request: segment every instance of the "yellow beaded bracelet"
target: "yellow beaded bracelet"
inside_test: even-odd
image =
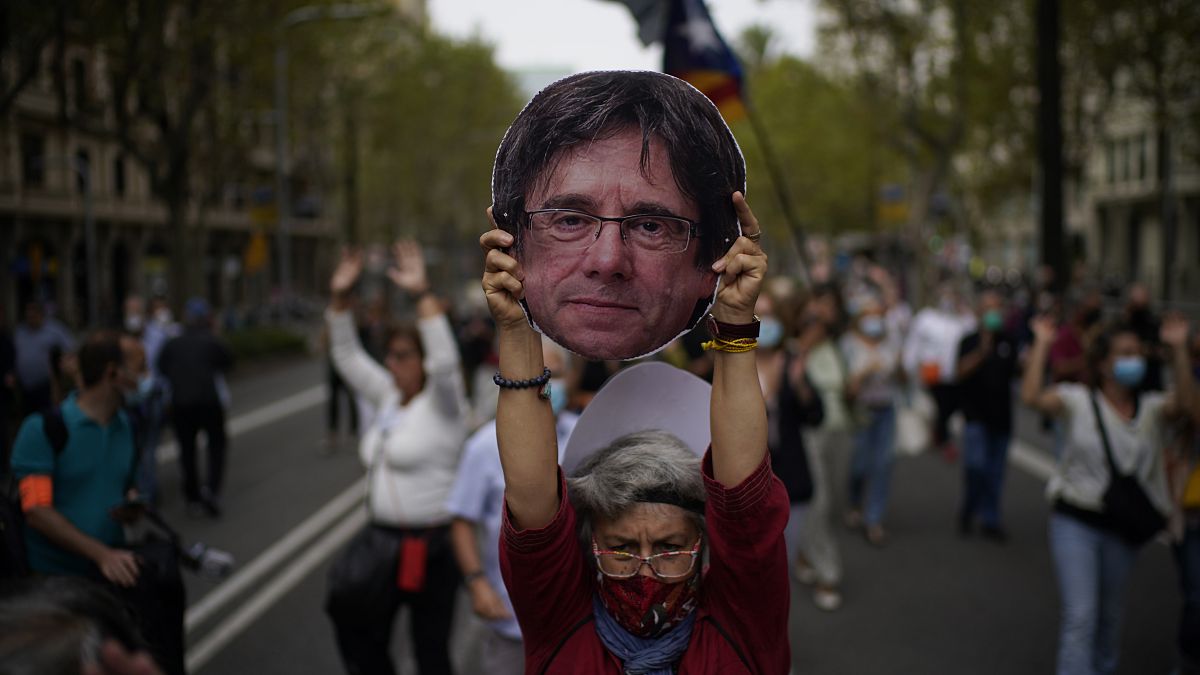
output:
[[[731,353],[742,353],[751,351],[757,348],[759,341],[755,338],[741,338],[728,340],[715,338],[707,342],[702,343],[702,348],[707,351],[710,350]]]

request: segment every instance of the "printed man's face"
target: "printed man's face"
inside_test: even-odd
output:
[[[525,273],[525,297],[531,318],[548,337],[574,352],[592,359],[626,359],[640,356],[660,348],[688,327],[698,303],[712,298],[717,275],[696,265],[701,243],[694,235],[682,253],[660,253],[638,249],[622,239],[620,227],[614,222],[604,222],[599,236],[585,248],[566,250],[533,239],[526,230],[521,258]],[[566,207],[606,218],[649,213],[701,221],[696,203],[684,196],[676,184],[666,150],[658,140],[651,139],[646,170],[641,167],[642,136],[638,130],[632,129],[567,150],[544,184],[526,196],[526,210]]]

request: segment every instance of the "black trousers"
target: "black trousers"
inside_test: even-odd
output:
[[[331,362],[327,364],[329,395],[327,402],[327,429],[331,432],[339,432],[339,424],[341,401],[344,395],[349,413],[349,430],[351,435],[358,435],[358,416],[357,405],[353,393],[347,386]]]
[[[390,657],[389,646],[396,612],[403,606],[410,608],[410,635],[420,675],[453,675],[448,646],[457,591],[462,578],[450,544],[448,526],[425,530],[428,546],[425,582],[421,592],[402,592],[396,588],[395,575],[399,560],[392,558],[379,568],[389,576],[380,588],[381,597],[368,607],[361,605],[353,611],[348,607],[339,609],[327,603],[327,610],[333,622],[340,653],[348,675],[394,675],[396,671]],[[370,525],[376,532],[398,538],[407,531]]]
[[[172,412],[172,424],[179,447],[184,494],[187,501],[198,501],[201,496],[196,464],[196,444],[198,432],[204,431],[207,442],[207,476],[204,484],[211,495],[219,495],[225,466],[226,448],[225,412],[219,403],[201,405],[175,406]]]
[[[936,404],[936,415],[934,423],[933,438],[935,448],[944,444],[949,440],[949,418],[957,411],[960,406],[959,396],[961,391],[957,385],[949,383],[939,383],[930,387],[930,392]]]

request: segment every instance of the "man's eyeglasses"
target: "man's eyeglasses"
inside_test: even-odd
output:
[[[532,240],[536,244],[560,250],[583,250],[600,237],[604,222],[618,222],[622,240],[636,250],[659,254],[679,253],[687,250],[691,238],[700,236],[697,222],[681,217],[649,214],[638,214],[621,217],[603,217],[572,209],[541,209],[525,212]]]
[[[593,538],[593,553],[600,571],[608,577],[617,578],[631,578],[638,574],[642,566],[648,564],[655,575],[663,579],[677,579],[688,575],[692,570],[700,551],[701,540],[698,540],[690,551],[669,551],[644,557],[622,551],[600,549]]]

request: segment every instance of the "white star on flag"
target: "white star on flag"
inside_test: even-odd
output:
[[[721,46],[720,40],[713,27],[711,22],[700,16],[692,16],[678,29],[689,41],[690,51],[699,52],[719,50]]]

